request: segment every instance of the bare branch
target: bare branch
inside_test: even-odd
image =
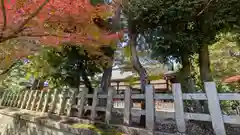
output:
[[[4,2],[4,0],[1,0],[1,7],[3,18],[4,23],[2,28],[2,32],[0,36],[1,38],[3,36],[3,32],[6,28],[7,22],[6,10]]]
[[[0,38],[0,43],[13,38],[16,38],[17,34],[18,34],[24,30],[24,26],[31,20],[36,16],[38,15],[38,14],[42,9],[49,1],[50,0],[45,0],[43,4],[42,2],[42,5],[39,6],[28,18],[24,20],[22,24],[15,30],[14,31],[14,32],[6,37],[4,37]]]
[[[52,36],[56,36],[57,37],[58,36],[59,38],[59,35],[53,34],[48,34],[50,33],[44,34],[37,34],[31,33],[23,34],[25,33],[21,34],[14,34],[13,36],[13,34],[9,36],[0,38],[0,43],[8,40],[20,37],[37,37]]]
[[[0,73],[0,77],[1,76],[6,74],[14,68],[14,66],[18,64],[18,61],[21,59],[19,59],[17,60],[6,69]]]
[[[196,15],[199,16],[208,8],[210,4],[213,0],[209,0],[211,1],[208,1],[207,5]]]

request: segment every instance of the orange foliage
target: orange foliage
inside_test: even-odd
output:
[[[34,38],[41,41],[44,45],[57,45],[62,42],[69,41],[75,43],[79,43],[85,45],[108,45],[122,36],[122,32],[118,33],[112,33],[108,31],[98,28],[92,20],[98,16],[104,19],[113,15],[114,9],[114,5],[102,5],[94,6],[87,0],[2,0],[0,14],[0,43],[6,41],[10,39],[21,37]]]
[[[238,82],[240,83],[240,75],[236,75],[234,76],[233,76],[226,78],[223,82],[227,83],[231,83]]]

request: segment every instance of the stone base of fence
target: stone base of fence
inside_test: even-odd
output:
[[[83,124],[88,124],[93,123],[93,122],[89,120],[77,119],[79,118],[73,117],[63,117],[51,114],[42,114],[34,112],[13,108],[8,108],[4,109],[0,109],[0,134],[5,135],[16,135],[14,134],[23,135],[46,135],[44,134],[51,135],[97,135],[96,133],[88,129],[77,129],[72,127],[72,124],[76,123]],[[106,125],[105,123],[99,122],[94,122],[96,126],[97,127],[110,126],[113,128],[117,129],[119,131],[123,132],[123,135],[175,135],[173,134],[159,132],[154,133],[145,129],[137,128],[133,127],[129,127],[121,125]]]

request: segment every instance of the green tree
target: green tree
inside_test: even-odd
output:
[[[224,79],[230,76],[238,75],[240,72],[240,68],[239,70],[240,64],[240,58],[236,57],[231,55],[231,52],[240,52],[240,49],[238,41],[235,41],[237,40],[230,38],[233,36],[230,34],[228,35],[227,35],[218,42],[214,44],[209,48],[210,50],[210,54],[211,64],[212,74],[215,81],[219,83],[222,83]],[[238,89],[240,88],[239,84],[233,84],[235,83],[231,84],[228,85],[232,86],[233,91],[234,89]]]
[[[225,1],[226,0],[216,1],[211,0],[209,1],[201,1],[197,0],[191,1],[173,1],[165,0],[157,1],[153,0],[153,1],[140,0],[138,1],[130,0],[130,4],[132,11],[131,13],[133,17],[138,31],[146,36],[153,36],[148,32],[152,33],[155,32],[155,40],[157,40],[153,46],[153,51],[155,51],[155,54],[161,55],[174,56],[181,57],[182,63],[184,63],[183,58],[186,58],[196,52],[199,54],[199,58],[200,74],[202,82],[211,81],[212,77],[210,73],[210,64],[208,46],[216,41],[216,35],[221,32],[230,31],[237,29],[232,26],[239,26],[239,16],[236,11],[240,6],[240,2],[235,0]],[[188,54],[189,56],[183,56]]]
[[[105,63],[102,61],[107,62],[105,58],[100,58],[104,56],[99,55],[101,56],[95,55],[97,56],[89,55],[88,53],[84,48],[71,45],[66,45],[66,44],[62,46],[56,49],[57,48],[45,48],[38,54],[29,58],[30,62],[26,65],[26,67],[30,76],[32,75],[36,78],[41,78],[42,80],[46,80],[50,83],[48,84],[53,87],[68,86],[72,88],[78,88],[80,84],[80,79],[82,79],[85,85],[89,90],[90,94],[91,93],[93,92],[93,88],[89,77],[93,77],[97,73],[101,73]]]
[[[2,79],[1,77],[0,83],[1,87],[2,87],[7,90],[16,91],[14,92],[19,91],[25,88],[29,85],[29,80],[25,78],[26,74],[26,70],[23,68],[22,68],[24,64],[24,62],[19,60],[20,61],[15,62],[10,71],[10,68],[9,71],[5,74],[1,75]]]
[[[192,83],[188,81],[191,77],[191,58],[193,54],[197,53],[199,57],[198,58],[199,74],[200,72],[201,83],[213,80],[210,68],[209,46],[219,39],[215,37],[220,33],[233,32],[239,27],[239,15],[237,11],[240,6],[240,2],[235,0],[223,0],[219,1],[209,0],[202,1],[196,0],[189,0],[185,1],[179,0],[175,1],[163,0],[160,1],[156,0],[149,1],[145,0],[133,1],[135,0],[130,0],[130,4],[132,23],[135,28],[135,32],[144,35],[151,47],[154,57],[160,57],[167,58],[171,57],[180,61],[182,65],[182,69],[180,71],[181,80],[186,81],[183,85],[187,89],[193,90]]]

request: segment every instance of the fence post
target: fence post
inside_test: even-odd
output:
[[[72,108],[76,100],[76,95],[78,91],[78,89],[74,89],[72,93],[70,98],[68,107],[67,112],[67,116],[71,116],[72,114],[71,115],[72,111]]]
[[[42,113],[45,113],[47,111],[48,107],[48,103],[51,96],[51,90],[48,89],[47,94],[45,98],[45,101],[43,106]]]
[[[186,126],[184,112],[183,100],[182,95],[181,84],[179,83],[175,83],[173,84],[172,85],[172,90],[174,99],[175,115],[176,122],[177,126],[178,132],[183,133],[187,132],[186,131]]]
[[[9,106],[12,96],[13,93],[10,91],[8,95],[8,97],[6,102],[6,106]]]
[[[51,103],[51,107],[49,111],[50,113],[54,113],[54,112],[56,108],[57,100],[58,96],[57,98],[58,94],[58,89],[55,89],[54,91],[53,98]]]
[[[79,105],[79,112],[78,117],[81,118],[83,114],[85,102],[86,96],[85,98],[86,94],[87,96],[88,90],[87,88],[82,88],[81,92],[80,93],[80,103],[78,103]]]
[[[131,97],[132,91],[130,88],[128,88],[125,90],[124,99],[125,104],[124,109],[124,125],[131,125],[131,113],[132,105],[132,101]]]
[[[40,96],[37,106],[36,111],[39,111],[41,107],[44,100],[44,95],[45,91],[42,90]]]
[[[27,98],[29,90],[26,90],[24,94],[24,97],[20,108],[23,109],[24,109],[25,106],[27,101]]]
[[[12,107],[13,104],[16,96],[16,94],[17,93],[13,92],[11,98],[9,105],[9,107]]]
[[[4,103],[8,94],[8,92],[9,91],[5,90],[3,95],[1,99],[0,105],[3,106]]]
[[[17,107],[17,104],[21,94],[21,91],[18,91],[16,97],[12,106],[15,107]]]
[[[205,81],[204,86],[206,93],[208,101],[208,106],[212,121],[212,125],[215,133],[217,135],[226,135],[225,126],[224,128],[224,123],[223,119],[219,102],[219,99],[216,87],[216,84],[213,82],[206,82]]]
[[[36,104],[38,96],[39,90],[36,90],[34,94],[34,99],[33,97],[32,105],[30,110],[32,110],[33,111],[36,106]]]
[[[64,110],[66,106],[66,104],[67,98],[66,100],[67,90],[65,89],[63,89],[63,91],[60,97],[61,98],[60,102],[60,106],[59,110],[58,115],[60,115],[64,113]]]
[[[35,90],[31,89],[30,91],[31,91],[27,102],[26,109],[30,109],[31,103],[32,103],[33,95]]]
[[[155,93],[154,89],[152,85],[146,85],[145,88],[146,86],[145,97],[145,102],[146,102],[145,106],[146,110],[145,108],[146,115],[145,113],[146,124],[145,122],[146,125],[145,125],[148,130],[154,131],[155,127],[155,113],[154,94]]]
[[[25,91],[20,90],[22,91],[21,92],[17,105],[18,108],[22,107],[21,106],[22,101],[24,97]]]
[[[6,107],[10,99],[11,95],[11,91],[8,91],[6,98],[5,102],[4,100],[4,104]]]
[[[96,116],[96,108],[98,101],[98,94],[99,88],[95,88],[92,101],[91,113],[91,117],[90,117],[92,121],[94,121]]]
[[[107,100],[106,111],[105,120],[106,124],[109,124],[111,117],[112,110],[113,104],[113,95],[114,89],[111,87],[109,87],[108,90]]]

